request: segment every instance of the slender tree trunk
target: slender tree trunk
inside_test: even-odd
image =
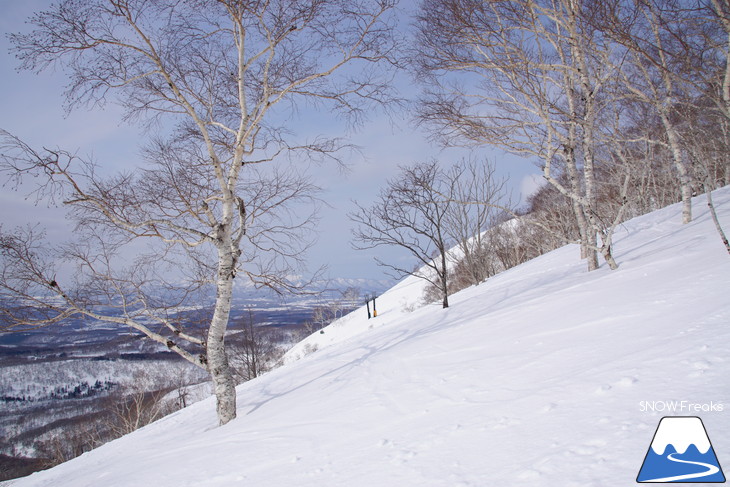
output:
[[[713,222],[718,233],[728,253],[730,254],[730,243],[722,227],[718,218],[712,198],[712,186],[708,184],[705,189],[706,189],[706,194],[707,202]]]
[[[448,293],[448,274],[446,254],[446,249],[442,247],[441,258],[441,263],[442,267],[441,280],[443,299],[443,308],[449,308]]]
[[[662,38],[659,32],[660,26],[660,16],[650,7],[651,14],[650,16],[651,26],[658,49],[658,59],[661,63],[661,71],[664,93],[658,107],[660,117],[666,132],[667,138],[672,154],[674,165],[679,175],[683,208],[682,215],[684,224],[690,223],[692,219],[691,203],[692,193],[690,175],[682,160],[682,155],[678,133],[670,119],[669,104],[673,102],[676,95],[675,84],[670,66],[663,50]],[[654,99],[661,99],[655,95]]]
[[[594,229],[589,227],[587,230],[587,239],[586,249],[588,253],[587,257],[587,261],[588,271],[596,270],[599,268],[598,253],[596,249],[597,247],[597,233]]]
[[[661,118],[665,129],[672,154],[674,165],[679,175],[681,188],[682,206],[682,216],[684,225],[692,221],[692,209],[691,205],[692,193],[691,182],[689,173],[682,160],[682,154],[677,134],[671,122],[666,114],[662,113]]]
[[[224,244],[219,250],[219,262],[216,303],[208,334],[207,347],[208,369],[214,384],[215,393],[217,401],[217,412],[220,425],[224,425],[236,417],[236,402],[235,383],[231,373],[225,348],[225,336],[230,314],[232,296],[233,280],[235,273],[235,261],[233,257],[231,247]]]
[[[602,255],[604,259],[608,265],[611,270],[615,270],[618,269],[618,265],[615,260],[612,254],[612,246],[604,244],[601,250]]]
[[[583,64],[581,71],[581,86],[582,96],[585,100],[585,114],[582,123],[582,135],[581,139],[583,156],[583,180],[585,187],[584,191],[586,204],[581,206],[585,215],[586,225],[586,243],[588,270],[594,270],[599,268],[598,252],[594,249],[598,248],[598,233],[599,229],[595,217],[597,206],[595,192],[596,185],[594,167],[594,141],[595,109],[593,103],[592,94],[586,74],[588,68]],[[605,246],[600,250],[606,261],[612,260],[610,248]],[[578,51],[576,58],[583,60]]]
[[[565,150],[566,166],[570,183],[572,195],[571,200],[580,236],[581,248],[581,258],[586,260],[589,272],[598,269],[598,259],[596,250],[596,244],[597,240],[596,233],[591,227],[586,216],[586,207],[579,201],[582,191],[573,149]]]

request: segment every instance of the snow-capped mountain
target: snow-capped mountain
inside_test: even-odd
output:
[[[655,453],[662,455],[669,444],[673,445],[676,452],[681,454],[686,452],[690,445],[694,445],[698,449],[701,454],[705,454],[710,448],[711,444],[702,424],[701,420],[697,417],[669,417],[662,420],[653,440],[651,446]]]
[[[637,478],[637,482],[658,483],[685,481],[685,482],[722,483],[726,481],[701,419],[695,416],[667,416],[661,420]]]
[[[453,295],[450,308],[421,304],[422,283],[408,278],[377,298],[377,317],[369,320],[364,306],[310,337],[291,352],[288,364],[238,388],[238,419],[218,428],[213,397],[201,402],[55,468],[10,483],[14,487],[47,486],[249,486],[302,487],[343,486],[581,486],[633,485],[664,411],[641,409],[641,401],[685,401],[692,405],[719,404],[725,408],[691,411],[672,411],[672,415],[701,416],[720,462],[730,457],[730,298],[730,261],[700,198],[695,200],[695,221],[683,226],[678,205],[624,223],[615,236],[615,253],[620,269],[586,272],[577,246],[567,246],[490,278],[487,282]],[[730,228],[730,187],[714,193],[721,221]]]

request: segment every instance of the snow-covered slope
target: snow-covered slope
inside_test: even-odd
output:
[[[661,415],[701,416],[722,466],[730,463],[730,261],[699,198],[694,223],[682,226],[679,207],[674,206],[629,222],[618,231],[615,248],[620,270],[587,273],[574,245],[559,249],[455,295],[450,309],[428,306],[409,311],[420,296],[420,285],[408,280],[377,299],[379,317],[369,321],[363,309],[309,339],[319,350],[238,388],[239,419],[217,428],[213,399],[208,399],[67,463],[15,482],[13,486],[309,486],[562,486],[633,485]],[[730,189],[715,193],[721,221],[730,228]],[[659,411],[669,400],[686,408],[673,412]]]
[[[422,297],[427,284],[426,280],[413,276],[409,276],[382,295],[375,298],[375,310],[378,316],[368,320],[368,312],[373,316],[372,302],[337,320],[322,330],[316,332],[303,340],[290,349],[283,358],[283,364],[290,364],[313,352],[358,336],[362,333],[400,319],[405,315],[422,306]]]

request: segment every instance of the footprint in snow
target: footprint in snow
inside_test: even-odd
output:
[[[691,365],[697,370],[706,370],[710,368],[712,364],[709,361],[705,360],[698,360],[700,361],[696,361]]]
[[[617,383],[618,386],[627,387],[631,386],[637,383],[638,381],[639,380],[635,377],[628,376],[621,378]]]
[[[558,408],[558,405],[556,403],[552,402],[550,402],[542,408],[542,412],[546,412],[545,413],[553,411]]]
[[[503,416],[498,419],[497,423],[492,426],[493,429],[501,429],[520,424],[520,420]]]
[[[689,365],[693,371],[689,375],[689,377],[697,377],[702,376],[706,372],[712,367],[712,363],[706,360],[697,360],[689,363]]]

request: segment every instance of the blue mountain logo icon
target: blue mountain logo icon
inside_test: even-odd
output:
[[[665,483],[676,482],[699,483],[724,483],[726,480],[701,419],[697,417],[664,417],[660,421],[639,473],[636,480],[640,483]]]

